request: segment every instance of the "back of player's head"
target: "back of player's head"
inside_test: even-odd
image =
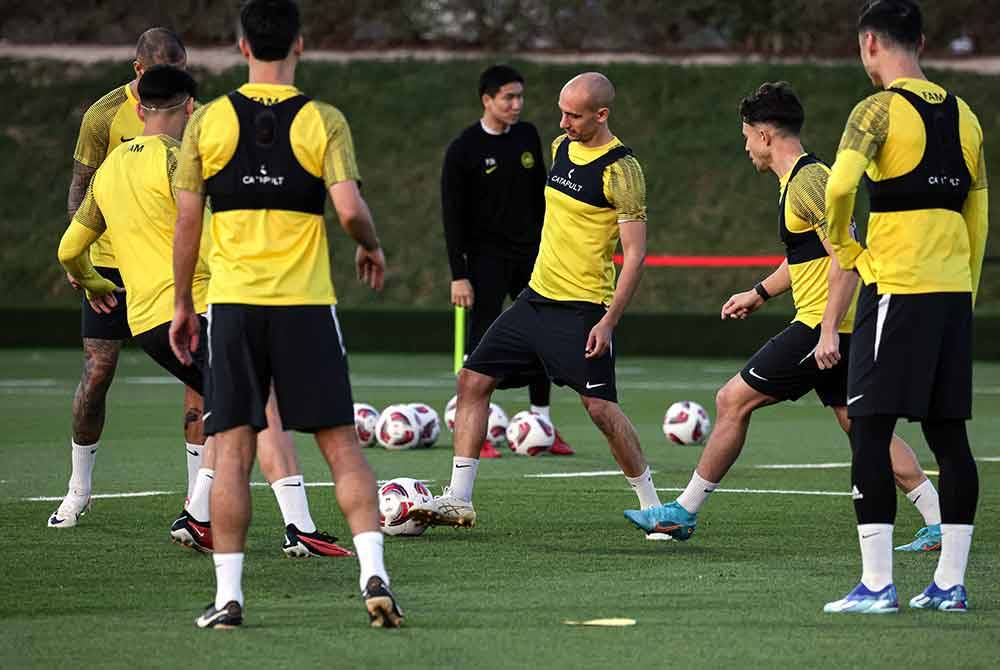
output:
[[[798,136],[801,132],[805,117],[804,108],[788,82],[765,82],[752,94],[744,98],[740,103],[739,112],[742,121],[749,125],[764,123],[770,124],[790,135]]]
[[[521,74],[514,68],[507,65],[494,65],[483,71],[479,80],[479,96],[487,95],[491,98],[495,96],[504,85],[515,82],[523,84],[524,80]]]
[[[921,8],[914,0],[868,0],[862,8],[858,21],[858,33],[870,31],[903,48],[914,50],[919,47],[923,33]]]
[[[142,33],[137,42],[136,49],[136,60],[145,68],[160,64],[168,64],[178,66],[184,66],[186,62],[186,50],[179,36],[170,29],[163,27],[153,27]]]
[[[185,71],[171,65],[161,64],[150,67],[138,82],[138,93],[140,103],[145,110],[151,112],[177,110],[190,98],[197,98],[197,85],[192,76]]]
[[[249,0],[243,4],[240,13],[240,24],[242,35],[247,41],[250,51],[258,61],[280,61],[287,57],[296,39],[300,35],[301,22],[299,9],[296,3],[291,0]]]

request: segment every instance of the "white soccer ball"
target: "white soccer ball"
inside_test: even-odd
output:
[[[415,413],[418,420],[419,428],[419,438],[417,447],[422,448],[429,448],[435,443],[440,433],[440,422],[439,417],[436,411],[428,405],[421,403],[411,403],[409,406]]]
[[[444,414],[445,423],[449,431],[454,432],[454,428],[457,405],[457,395],[455,395],[447,403]]]
[[[506,440],[506,432],[509,425],[509,421],[507,415],[501,407],[495,403],[491,403],[486,435],[486,439],[496,447],[502,445]]]
[[[551,423],[543,417],[527,411],[522,411],[515,415],[511,420],[506,431],[506,438],[510,449],[516,454],[530,456],[535,456],[546,453],[555,441],[555,430]]]
[[[379,444],[389,450],[400,450],[412,448],[418,444],[420,436],[420,425],[415,412],[406,404],[394,404],[384,409],[379,418],[376,427],[376,438]]]
[[[371,447],[375,442],[375,437],[376,427],[379,417],[379,413],[373,406],[363,403],[354,403],[354,410],[355,426],[358,439],[363,447]]]
[[[705,409],[700,405],[692,401],[680,401],[671,405],[664,416],[662,428],[665,436],[674,443],[682,445],[689,445],[702,444],[709,434],[711,427],[711,421]]]
[[[410,510],[417,504],[428,503],[433,500],[433,496],[424,484],[420,481],[412,478],[401,477],[390,480],[380,487],[378,494],[381,532],[387,535],[412,536],[421,535],[428,527],[409,517]]]

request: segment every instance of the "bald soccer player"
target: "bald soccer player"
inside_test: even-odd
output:
[[[632,153],[611,131],[607,123],[616,93],[610,80],[593,71],[575,76],[562,89],[558,101],[564,133],[552,143],[553,161],[545,186],[546,207],[539,252],[528,284],[509,309],[493,322],[459,374],[452,477],[449,487],[429,504],[415,508],[410,515],[433,524],[472,527],[477,517],[471,501],[481,442],[487,422],[493,389],[515,387],[542,371],[555,383],[575,389],[592,419],[608,441],[612,453],[644,508],[660,504],[635,429],[617,403],[613,332],[634,294],[640,279],[646,243],[645,185],[642,170]],[[620,240],[625,261],[616,285],[612,256]]]

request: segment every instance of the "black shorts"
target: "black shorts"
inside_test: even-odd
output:
[[[184,365],[177,358],[170,347],[169,336],[170,323],[165,323],[135,336],[135,340],[147,355],[177,379],[204,396],[204,381],[206,372],[207,330],[207,321],[204,317],[200,316],[201,330],[197,349],[192,355],[193,361],[191,365]]]
[[[265,408],[272,382],[285,429],[307,432],[354,424],[353,402],[348,373],[347,359],[334,305],[264,306],[233,304],[213,304],[208,310],[208,380],[206,386],[206,434],[212,434],[247,425],[258,431],[267,427]]]
[[[840,333],[839,346],[841,361],[831,369],[821,370],[818,366],[814,354],[820,335],[820,326],[812,328],[801,322],[794,322],[766,343],[747,363],[740,373],[742,379],[754,390],[779,400],[796,400],[814,389],[824,406],[845,406],[847,394],[847,372],[851,343],[851,334]]]
[[[124,340],[131,337],[131,332],[128,325],[125,293],[116,294],[117,304],[110,313],[106,314],[95,311],[88,302],[84,293],[82,298],[81,321],[81,334],[82,338],[113,340]],[[96,271],[103,277],[113,282],[120,287],[125,287],[119,270],[115,268],[95,267]]]
[[[501,313],[506,298],[515,299],[528,285],[534,264],[534,258],[512,259],[475,254],[469,260],[469,279],[474,292],[474,303],[469,315],[468,351],[474,350],[487,330]]]
[[[849,416],[890,415],[914,420],[935,419],[971,419],[972,393],[972,301],[969,293],[879,294],[876,285],[862,285],[859,295],[852,356],[850,361],[848,383]]]
[[[586,302],[549,300],[527,287],[508,309],[495,320],[465,364],[468,369],[498,379],[498,388],[515,388],[525,385],[542,372],[558,385],[571,387],[581,395],[617,402],[613,342],[601,357],[589,359],[584,356],[589,332],[607,312],[603,306]]]

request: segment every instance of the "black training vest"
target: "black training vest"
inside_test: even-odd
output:
[[[826,164],[813,154],[807,154],[799,159],[794,166],[782,192],[779,204],[779,235],[786,248],[786,254],[789,265],[803,263],[827,256],[827,252],[815,230],[798,233],[790,231],[786,225],[785,211],[787,195],[793,181],[800,170],[810,164]]]
[[[228,97],[236,113],[239,125],[239,137],[237,147],[229,162],[217,173],[206,180],[206,191],[211,200],[212,211],[273,209],[323,215],[326,199],[326,191],[323,179],[307,172],[294,156],[290,139],[291,123],[310,98],[301,94],[270,106],[255,101],[234,90]]]
[[[569,157],[569,147],[570,141],[568,137],[558,146],[546,185],[577,200],[598,208],[606,209],[612,207],[604,195],[603,180],[604,169],[618,160],[633,153],[631,149],[622,145],[613,148],[604,154],[588,163],[581,165],[574,164]]]
[[[890,88],[910,103],[920,115],[925,127],[926,143],[924,154],[919,163],[911,172],[897,177],[880,181],[873,181],[866,176],[865,182],[870,195],[870,212],[888,212],[939,209],[961,212],[970,189],[972,178],[964,159],[960,138],[958,105],[956,97],[948,93],[943,103],[931,104],[913,92],[899,88]]]

